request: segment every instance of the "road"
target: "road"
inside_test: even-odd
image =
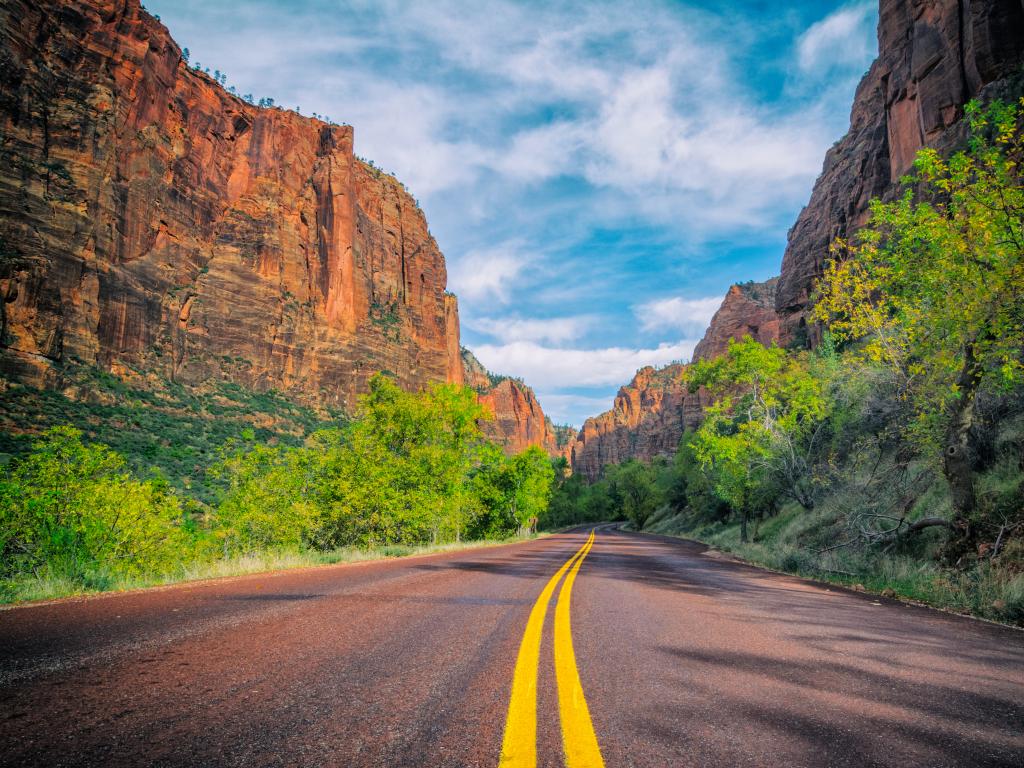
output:
[[[499,766],[589,766],[1024,766],[1024,632],[761,571],[714,556],[695,543],[601,529],[590,544],[587,530],[512,545],[406,559],[291,571],[0,611],[0,764],[8,766]]]

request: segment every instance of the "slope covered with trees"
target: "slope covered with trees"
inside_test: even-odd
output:
[[[478,423],[488,416],[472,389],[440,383],[418,393],[409,393],[378,373],[351,420],[313,431],[299,446],[258,440],[252,429],[222,445],[207,474],[209,502],[171,487],[158,471],[132,472],[123,456],[101,444],[83,442],[81,432],[71,427],[54,427],[37,440],[29,453],[9,463],[0,479],[0,597],[10,600],[182,578],[206,565],[268,554],[290,554],[297,562],[312,561],[345,547],[382,548],[444,543],[530,533],[547,505],[554,473],[548,455],[536,445],[511,456],[484,437]]]

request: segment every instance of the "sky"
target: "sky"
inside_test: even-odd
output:
[[[846,132],[855,86],[876,55],[876,2],[734,0],[712,3],[660,2],[561,2],[333,0],[145,0],[197,64],[222,71],[239,92],[354,125],[356,153],[397,176],[418,199],[448,264],[448,288],[459,296],[463,343],[493,372],[521,377],[534,388],[547,415],[574,426],[610,407],[615,393],[640,367],[687,360],[731,283],[777,275],[788,229],[807,200],[828,148]]]

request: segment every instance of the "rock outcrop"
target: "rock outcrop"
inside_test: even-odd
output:
[[[491,413],[493,418],[482,423],[482,429],[487,436],[504,446],[508,454],[517,453],[533,445],[541,447],[551,456],[563,455],[570,441],[566,435],[558,430],[545,415],[533,390],[518,379],[490,374],[469,350],[462,349],[462,361],[466,385],[476,390],[480,401]]]
[[[852,108],[849,133],[828,151],[810,200],[789,233],[776,300],[785,342],[813,343],[814,333],[806,327],[805,317],[814,284],[829,256],[829,246],[837,237],[848,238],[866,221],[869,201],[875,197],[889,198],[899,191],[898,181],[910,168],[916,152],[925,145],[948,151],[964,141],[963,104],[978,96],[1015,96],[1012,80],[1019,77],[1024,61],[1024,7],[1019,0],[881,0],[878,30],[879,55],[859,85]]]
[[[647,366],[639,370],[631,382],[618,391],[611,410],[586,420],[570,449],[572,471],[590,480],[597,479],[606,465],[620,463],[630,459],[649,460],[659,455],[671,455],[676,451],[684,431],[699,424],[701,411],[698,394],[690,395],[684,382],[685,365],[675,364],[659,369]]]
[[[767,281],[758,283],[752,281],[731,286],[719,308],[714,315],[704,336],[694,349],[693,360],[710,359],[719,356],[727,350],[730,338],[739,340],[748,335],[765,346],[779,340],[780,323],[775,308],[776,291],[778,278],[773,278]]]
[[[226,379],[257,390],[276,389],[307,403],[347,407],[374,371],[389,370],[405,388],[436,380],[462,382],[457,303],[446,291],[446,264],[416,203],[397,180],[358,160],[353,153],[353,130],[274,108],[259,108],[227,92],[210,77],[189,68],[164,26],[132,0],[0,0],[0,375],[37,386],[58,387],[66,365],[85,364],[128,375],[145,374],[191,385]]]

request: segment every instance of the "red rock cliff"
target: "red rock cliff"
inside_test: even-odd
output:
[[[703,392],[690,393],[684,381],[687,366],[675,364],[659,369],[647,367],[640,370],[630,384],[619,390],[611,410],[587,420],[570,448],[570,457],[573,470],[592,480],[598,478],[604,466],[632,459],[650,460],[657,455],[673,455],[685,430],[694,428],[700,424],[703,411]],[[740,339],[748,335],[766,345],[778,341],[779,323],[774,307],[777,278],[761,283],[750,282],[732,286],[714,316],[703,338],[695,348],[693,359],[710,359],[725,352],[730,338]]]
[[[808,336],[803,319],[816,279],[820,276],[832,242],[838,237],[847,238],[865,223],[870,198],[891,196],[898,190],[897,180],[908,171],[917,150],[927,145],[948,151],[964,139],[963,104],[978,95],[1019,95],[1019,82],[1015,87],[1006,79],[1019,75],[1024,59],[1024,8],[1020,0],[881,0],[878,29],[879,55],[859,85],[852,108],[849,133],[828,151],[810,200],[789,233],[775,305],[782,317],[784,341],[803,341]]]
[[[404,387],[416,387],[432,380],[462,381],[456,298],[445,294],[446,264],[417,205],[399,182],[354,158],[353,130],[278,109],[259,109],[229,94],[208,77],[189,69],[166,29],[132,0],[0,0],[0,308],[0,374],[35,385],[59,386],[62,366],[80,362],[113,370],[150,372],[191,385],[224,378],[255,389],[278,388],[308,402],[349,405],[374,370],[390,370]]]
[[[597,479],[606,465],[620,463],[632,458],[649,460],[659,455],[672,455],[676,450],[684,431],[700,423],[699,395],[690,395],[683,381],[685,365],[671,365],[661,369],[646,367],[638,371],[631,382],[620,389],[610,410],[598,416],[587,419],[571,447],[571,470],[591,480]]]
[[[508,453],[518,453],[532,445],[540,446],[551,456],[562,455],[571,438],[559,433],[557,429],[545,415],[533,390],[517,379],[492,376],[469,350],[463,349],[462,356],[465,383],[476,390],[480,401],[493,414],[493,419],[483,422],[482,427],[485,434],[505,447]]]
[[[714,315],[702,340],[695,346],[693,360],[709,359],[722,355],[727,349],[730,338],[739,340],[748,335],[767,346],[779,339],[780,322],[774,308],[778,278],[759,283],[750,282],[731,286],[720,307]]]

